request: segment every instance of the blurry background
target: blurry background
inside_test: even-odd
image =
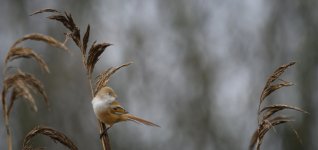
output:
[[[284,74],[282,78],[294,82],[296,86],[285,88],[271,95],[266,103],[282,103],[298,106],[310,112],[310,116],[286,110],[285,114],[294,115],[298,120],[290,125],[278,126],[266,136],[262,148],[267,150],[292,149],[314,150],[318,148],[317,98],[318,56],[318,1],[310,0],[305,1],[301,0],[196,0],[177,1],[163,0],[134,1],[128,0],[115,1],[105,0],[58,0],[54,1],[44,0],[1,0],[0,11],[0,58],[2,62],[11,44],[17,39],[28,33],[37,32],[50,35],[62,41],[64,40],[63,33],[67,31],[60,23],[46,19],[46,15],[27,16],[34,11],[43,8],[52,8],[71,12],[83,34],[88,24],[92,25],[90,43],[95,40],[108,42],[114,44],[105,51],[95,68],[95,76],[106,68],[134,60],[133,65],[116,73],[110,83],[119,96],[119,100],[131,113],[159,124],[162,128],[152,128],[130,122],[117,124],[109,132],[112,149],[149,150],[175,149],[192,150],[212,150],[247,149],[252,134],[257,127],[257,108],[259,97],[268,76],[280,65],[293,61],[298,62]],[[80,149],[101,149],[97,122],[92,109],[90,93],[85,71],[82,66],[80,52],[71,41],[67,44],[72,50],[71,54],[38,42],[28,42],[24,45],[33,48],[48,62],[51,73],[46,75],[32,60],[24,59],[12,62],[10,66],[18,65],[25,71],[35,74],[43,83],[50,99],[51,111],[46,108],[41,98],[37,98],[39,113],[33,112],[24,100],[16,103],[10,122],[12,126],[14,141],[14,149],[21,149],[22,142],[26,133],[38,124],[50,126],[64,133],[72,139]],[[66,149],[46,138],[40,136],[35,144],[50,149]],[[5,132],[2,115],[0,116],[0,149],[6,149]],[[297,129],[303,143],[299,143],[291,128]],[[1,71],[4,63],[0,63]]]

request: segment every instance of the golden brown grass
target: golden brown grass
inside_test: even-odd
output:
[[[95,86],[95,90],[94,91],[92,80],[92,75],[94,68],[100,57],[107,47],[111,46],[113,44],[103,42],[98,44],[95,40],[90,48],[88,52],[87,51],[88,43],[90,35],[90,26],[88,25],[82,39],[81,38],[80,30],[75,23],[73,18],[71,14],[66,12],[62,13],[56,10],[47,8],[48,9],[42,9],[35,12],[30,15],[42,13],[51,13],[51,15],[46,18],[60,22],[70,31],[64,35],[66,35],[66,40],[71,38],[80,50],[82,54],[82,62],[87,71],[87,76],[91,91],[92,99],[99,90],[100,89],[107,84],[111,75],[121,68],[129,65],[132,63],[127,63],[122,65],[118,67],[112,67],[108,69],[104,72],[99,75],[97,79],[98,79]],[[99,121],[100,133],[106,133],[101,139],[104,150],[110,150],[111,148],[107,131],[105,132],[106,128],[105,124]]]
[[[25,72],[18,68],[17,67],[13,73],[8,74],[6,70],[11,67],[7,65],[12,61],[21,58],[29,58],[34,60],[44,70],[49,73],[49,68],[45,61],[33,49],[19,46],[22,42],[29,40],[34,41],[40,41],[52,46],[66,50],[69,50],[65,45],[68,39],[72,39],[80,50],[82,55],[82,63],[87,72],[87,77],[91,92],[93,98],[98,91],[103,87],[107,85],[112,75],[121,68],[129,66],[131,62],[123,64],[117,67],[111,67],[98,75],[94,88],[92,75],[96,64],[107,47],[111,46],[111,44],[103,42],[101,43],[93,42],[87,51],[90,34],[90,26],[88,25],[84,34],[83,38],[81,38],[80,30],[76,25],[72,17],[72,15],[66,12],[62,13],[53,9],[43,9],[30,14],[33,15],[43,13],[51,13],[52,15],[46,18],[60,22],[70,31],[64,35],[66,36],[65,42],[60,42],[52,37],[38,33],[34,33],[26,35],[14,42],[5,58],[5,67],[4,69],[5,77],[1,94],[3,116],[6,130],[8,150],[12,150],[12,135],[9,122],[10,116],[10,112],[12,112],[15,103],[18,99],[22,99],[26,100],[33,110],[37,112],[37,106],[33,95],[34,91],[42,96],[46,104],[48,104],[48,97],[41,82],[33,75]],[[264,137],[268,131],[277,125],[294,121],[292,118],[281,115],[277,115],[277,112],[288,109],[294,110],[305,113],[309,113],[299,108],[283,104],[276,104],[262,107],[263,103],[269,95],[280,88],[293,85],[292,83],[278,78],[285,72],[286,69],[295,64],[295,61],[281,66],[269,77],[261,94],[258,109],[258,127],[251,138],[250,149],[255,149],[260,150],[261,145]],[[38,126],[31,130],[25,137],[23,144],[23,149],[35,149],[30,145],[32,138],[39,134],[43,134],[73,150],[77,150],[77,148],[73,142],[61,132],[60,132],[48,127]],[[104,150],[110,150],[111,148],[108,135],[107,130],[101,140]],[[105,124],[99,121],[100,133],[103,133],[106,129]]]
[[[112,67],[106,70],[97,76],[97,79],[95,91],[94,95],[103,87],[107,86],[107,84],[111,76],[112,75],[117,71],[120,69],[129,65],[133,63],[132,62],[128,62],[128,63],[123,64],[120,66],[116,67]]]
[[[110,44],[108,43],[98,43],[94,42],[87,53],[87,49],[90,33],[90,25],[87,26],[83,39],[81,41],[80,31],[74,22],[71,14],[65,12],[64,14],[54,9],[43,9],[30,14],[33,15],[46,12],[53,13],[52,15],[47,18],[61,22],[69,31],[66,35],[66,39],[63,43],[49,36],[37,33],[28,34],[18,39],[13,43],[4,60],[5,66],[4,71],[5,77],[1,94],[4,120],[7,133],[7,139],[8,149],[12,150],[12,136],[9,123],[10,113],[13,109],[16,100],[21,99],[26,100],[34,111],[37,111],[37,106],[33,94],[35,92],[40,94],[43,98],[46,104],[48,104],[48,97],[41,82],[33,75],[25,72],[16,67],[11,67],[7,65],[12,61],[21,58],[29,58],[35,60],[40,67],[48,73],[49,73],[49,68],[45,60],[32,49],[20,46],[22,42],[29,40],[34,41],[40,41],[52,46],[63,49],[68,51],[68,49],[65,45],[67,41],[71,38],[79,48],[82,54],[82,62],[87,71],[88,80],[93,98],[95,94],[102,86],[106,86],[112,74],[113,74],[121,68],[129,65],[132,63],[127,63],[117,67],[111,67],[104,72],[98,75],[94,91],[92,80],[92,75],[95,66],[101,55]],[[73,142],[62,133],[48,127],[36,127],[28,133],[24,140],[23,147],[25,149],[33,149],[30,144],[31,139],[38,134],[43,134],[48,136],[64,145],[70,149],[77,149]],[[107,132],[106,132],[105,136],[101,139],[103,148],[109,150],[111,149]],[[103,123],[99,122],[100,126],[100,132],[102,133],[106,128]],[[16,69],[10,74],[6,72],[10,68]]]
[[[58,141],[59,142],[65,146],[72,150],[76,150],[78,149],[74,143],[66,136],[61,132],[55,130],[51,128],[42,126],[37,126],[39,127],[36,127],[27,133],[26,137],[24,138],[23,147],[24,150],[32,150],[37,148],[33,148],[30,143],[31,143],[31,139],[35,137],[36,135],[40,134],[45,135],[49,137],[54,141]]]
[[[52,37],[45,35],[37,33],[33,33],[31,34],[25,35],[25,36],[19,39],[12,45],[11,50],[14,46],[15,47],[22,42],[28,40],[37,41],[41,41],[54,47],[60,48],[65,50],[69,50],[68,49],[64,44],[65,43],[62,43]]]
[[[17,47],[13,47],[8,53],[5,59],[5,64],[9,63],[8,62],[21,57],[34,59],[45,71],[49,73],[49,69],[45,61],[36,53],[30,48]]]
[[[278,78],[285,72],[286,69],[295,64],[295,62],[291,62],[289,63],[281,66],[277,69],[274,72],[268,79],[262,92],[260,98],[258,110],[258,128],[254,133],[251,139],[250,145],[249,149],[251,150],[255,148],[255,146],[257,150],[260,150],[261,145],[264,137],[266,133],[277,125],[287,123],[293,121],[294,121],[291,117],[287,117],[282,115],[275,116],[276,113],[283,110],[288,109],[294,110],[308,114],[309,113],[297,107],[287,105],[283,104],[276,104],[263,107],[262,108],[262,104],[270,94],[279,89],[283,87],[294,85],[292,83]],[[298,138],[298,133],[294,130],[295,133]],[[278,83],[274,82],[278,80]]]
[[[4,60],[5,65],[4,70],[4,78],[3,85],[1,94],[2,108],[4,121],[6,129],[7,141],[8,149],[11,150],[13,149],[12,142],[12,135],[9,122],[10,114],[12,111],[15,103],[18,99],[22,99],[26,100],[34,111],[37,111],[37,106],[33,94],[35,92],[40,94],[43,98],[46,104],[48,104],[48,98],[46,93],[42,84],[34,75],[24,72],[20,69],[16,67],[11,67],[7,65],[14,60],[20,58],[30,58],[36,61],[40,66],[44,70],[49,73],[49,68],[45,61],[35,52],[30,48],[20,47],[19,45],[23,42],[27,40],[36,41],[41,41],[46,43],[52,46],[61,48],[67,50],[63,43],[60,42],[52,37],[45,35],[37,33],[33,33],[24,36],[14,42],[14,43],[10,48],[7,55]],[[14,68],[15,70],[10,74],[7,72],[8,68]]]
[[[31,90],[38,91],[44,99],[46,104],[48,104],[48,98],[43,86],[41,82],[32,75],[30,74],[25,73],[19,70],[14,74],[9,76],[4,80],[4,85],[2,95],[3,93],[2,97],[5,98],[8,90],[12,89],[11,97],[10,98],[10,102],[7,113],[8,117],[9,117],[10,112],[12,111],[13,105],[16,99],[20,98],[20,97],[26,100],[30,105],[33,109],[35,111],[37,111],[37,106],[33,97],[31,93]]]

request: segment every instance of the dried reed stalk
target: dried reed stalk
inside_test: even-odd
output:
[[[30,15],[30,16],[41,13],[46,12],[53,12],[58,13],[60,12],[54,9],[48,8],[43,8],[45,9],[41,9],[36,11],[31,14]]]
[[[294,120],[289,117],[283,116],[284,115],[274,116],[277,112],[288,109],[295,110],[304,113],[308,114],[309,113],[300,108],[283,104],[276,104],[264,107],[261,106],[262,104],[269,95],[275,91],[283,87],[285,87],[293,85],[293,83],[279,79],[280,76],[284,73],[286,69],[295,64],[295,62],[291,62],[289,63],[281,66],[277,69],[274,72],[268,79],[262,92],[260,98],[258,109],[258,128],[254,133],[251,139],[249,149],[252,150],[256,147],[257,150],[260,150],[261,145],[264,137],[267,132],[275,126],[278,125],[294,121]],[[298,133],[294,130],[295,133],[298,138]],[[280,81],[277,83],[273,83],[278,80]]]
[[[50,137],[53,141],[57,141],[59,142],[70,149],[71,150],[78,150],[78,149],[74,143],[65,135],[63,133],[48,127],[47,127],[40,126],[36,127],[27,133],[26,137],[24,139],[23,146],[23,150],[32,150],[36,148],[32,148],[31,144],[30,146],[31,140],[32,138],[39,134],[41,134]]]
[[[95,41],[92,45],[89,51],[89,54],[87,60],[87,70],[89,75],[91,75],[95,66],[95,65],[99,59],[99,56],[104,52],[105,48],[106,48],[112,44],[106,43],[102,43],[94,44],[97,42]]]
[[[52,37],[45,35],[37,33],[33,33],[24,36],[16,41],[14,43],[10,48],[7,55],[5,59],[5,66],[4,68],[5,78],[3,82],[3,86],[1,94],[2,108],[5,125],[6,129],[8,150],[12,150],[12,135],[9,123],[10,113],[12,111],[14,103],[18,98],[22,98],[26,100],[30,105],[34,111],[37,111],[37,106],[33,97],[31,91],[34,91],[38,93],[43,97],[46,104],[48,105],[48,100],[47,95],[43,87],[42,83],[31,74],[25,73],[18,69],[16,71],[14,74],[9,75],[6,73],[6,69],[11,68],[6,65],[10,62],[18,58],[30,58],[35,60],[40,66],[44,70],[49,73],[49,69],[45,61],[36,53],[32,49],[28,48],[20,47],[18,45],[27,40],[37,41],[41,41],[50,45],[56,47],[68,50],[64,45],[64,44],[60,42]],[[7,106],[7,96],[10,96],[9,102],[9,106]],[[12,90],[11,94],[7,94]]]
[[[8,148],[8,150],[12,150],[12,136],[10,127],[9,122],[9,116],[7,114],[8,111],[7,110],[6,102],[5,97],[5,93],[3,89],[2,94],[2,104],[3,108],[2,106],[4,120],[6,129],[6,135],[8,136],[6,136]]]
[[[8,53],[5,59],[5,64],[9,63],[8,62],[18,58],[30,58],[35,60],[45,71],[49,73],[49,69],[47,65],[43,59],[36,53],[30,48],[17,47],[13,47]]]
[[[69,31],[70,32],[66,34],[66,40],[70,37],[79,48],[81,50],[82,56],[82,61],[84,68],[86,68],[87,72],[87,76],[91,92],[92,98],[93,100],[93,98],[100,88],[102,86],[106,86],[107,83],[111,75],[121,68],[127,66],[132,63],[130,63],[124,64],[118,67],[112,67],[103,73],[99,74],[98,80],[96,84],[96,91],[94,91],[92,80],[92,74],[94,70],[95,65],[98,61],[100,56],[105,50],[108,47],[113,44],[105,43],[96,43],[96,41],[92,44],[90,49],[88,52],[88,58],[87,55],[87,47],[89,39],[90,33],[90,26],[88,25],[86,29],[86,31],[82,40],[81,41],[80,30],[76,25],[70,13],[64,12],[64,14],[56,10],[47,8],[48,9],[45,9],[39,10],[31,14],[32,15],[46,12],[54,14],[52,15],[47,17],[48,19],[55,20],[62,23]],[[101,139],[103,147],[104,150],[110,150],[111,148],[109,140],[109,137],[106,130],[105,135]],[[106,129],[106,125],[98,120],[100,129],[100,133],[103,133]]]
[[[96,88],[95,91],[94,95],[103,87],[107,86],[107,84],[110,78],[115,72],[124,67],[126,67],[133,63],[134,62],[130,62],[123,64],[117,67],[112,67],[106,70],[97,76]]]
[[[22,71],[18,71],[17,73],[8,77],[4,80],[4,86],[2,94],[4,94],[1,96],[5,99],[7,91],[12,87],[12,91],[9,108],[8,107],[7,115],[9,116],[10,113],[12,109],[14,102],[18,97],[22,97],[23,98],[29,102],[34,111],[37,111],[37,107],[35,103],[34,99],[31,93],[31,89],[32,90],[36,91],[42,95],[44,99],[46,104],[48,104],[48,98],[43,86],[41,82],[34,77],[34,76],[30,74],[24,73]]]
[[[22,42],[27,40],[40,41],[45,42],[45,43],[50,45],[54,47],[60,48],[66,50],[68,50],[68,48],[62,43],[52,37],[45,35],[37,33],[33,33],[31,34],[25,35],[25,36],[19,39],[12,45],[10,49],[14,48],[15,47]]]

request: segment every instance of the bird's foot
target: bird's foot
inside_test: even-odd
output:
[[[100,139],[105,135],[106,135],[108,130],[110,127],[107,127],[100,135]]]

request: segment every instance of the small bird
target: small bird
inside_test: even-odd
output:
[[[140,118],[128,113],[120,104],[118,101],[116,101],[117,96],[113,89],[109,87],[105,86],[99,90],[94,98],[93,97],[92,103],[94,112],[98,119],[102,122],[106,124],[106,130],[99,136],[101,137],[106,133],[109,128],[110,128],[116,123],[124,121],[132,121],[137,123],[141,123],[145,125],[151,126],[160,127],[160,126],[149,121]]]

